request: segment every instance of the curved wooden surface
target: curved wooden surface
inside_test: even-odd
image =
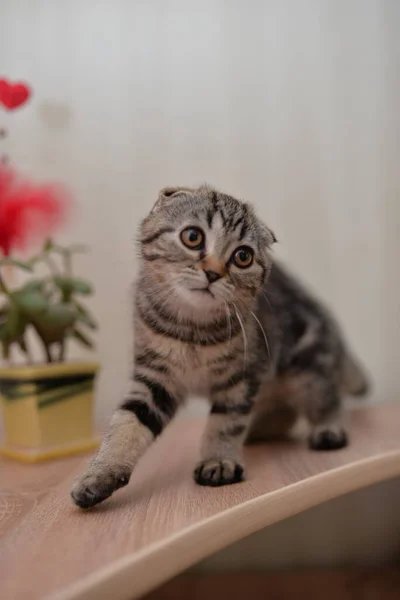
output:
[[[84,458],[75,457],[46,464],[25,466],[3,460],[0,465],[0,597],[9,600],[50,598],[54,600],[133,600],[212,553],[266,526],[345,493],[400,475],[400,403],[365,408],[352,412],[352,442],[348,448],[335,452],[311,452],[303,444],[291,443],[253,446],[246,449],[248,479],[245,483],[221,488],[202,488],[193,483],[191,473],[198,456],[198,444],[204,421],[182,421],[174,423],[151,449],[136,470],[128,487],[91,511],[82,512],[69,502],[69,491],[72,479],[83,467]]]

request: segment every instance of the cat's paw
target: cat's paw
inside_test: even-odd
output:
[[[200,463],[194,471],[194,479],[199,485],[208,486],[219,486],[237,483],[244,480],[244,470],[242,466],[231,459],[212,459]]]
[[[309,445],[311,449],[316,450],[322,451],[331,450],[335,450],[343,448],[348,445],[348,435],[344,429],[330,430],[332,429],[324,429],[312,433],[309,439]]]
[[[110,471],[100,470],[90,470],[85,473],[76,480],[71,490],[71,496],[76,505],[84,509],[90,508],[108,498],[116,490],[127,485],[130,478],[130,472],[120,469],[108,470]]]

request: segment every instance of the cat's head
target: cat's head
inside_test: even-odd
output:
[[[201,312],[218,310],[238,304],[247,306],[251,303],[268,275],[271,264],[268,249],[276,240],[274,235],[257,217],[251,205],[205,186],[197,189],[179,188],[166,188],[161,191],[157,201],[148,217],[143,220],[140,229],[140,247],[144,265],[144,272],[164,290],[174,302]]]

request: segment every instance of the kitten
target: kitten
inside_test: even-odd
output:
[[[200,450],[200,460],[193,477],[199,485],[216,486],[235,483],[244,479],[242,448],[245,441],[286,433],[300,414],[305,415],[311,426],[310,447],[316,450],[333,450],[347,445],[347,434],[343,424],[341,396],[345,394],[363,394],[367,387],[366,378],[346,347],[337,325],[329,313],[279,266],[271,261],[270,249],[276,237],[257,217],[251,206],[207,187],[197,189],[169,188],[163,190],[149,215],[140,226],[141,268],[135,300],[135,318],[134,373],[128,393],[115,412],[98,453],[73,486],[72,498],[79,507],[88,508],[104,500],[119,488],[126,485],[139,458],[166,426],[190,393],[208,397],[211,407]]]

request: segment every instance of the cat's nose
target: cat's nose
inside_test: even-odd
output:
[[[220,278],[221,278],[221,274],[215,271],[211,270],[205,270],[205,273],[209,282],[212,283]]]

